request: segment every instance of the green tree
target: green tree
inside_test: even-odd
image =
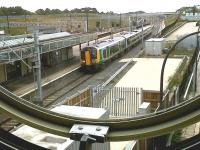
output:
[[[61,10],[57,9],[52,9],[51,12],[51,14],[61,14],[63,12]]]
[[[26,10],[19,6],[15,6],[17,7],[7,7],[9,8],[5,7],[0,7],[0,14],[1,16],[10,15],[20,15],[29,14],[33,14],[31,12]]]
[[[39,9],[34,12],[39,15],[44,15],[45,13],[46,12],[42,9]]]
[[[71,12],[67,9],[63,10],[63,13],[67,13]]]
[[[197,11],[197,7],[195,6],[193,7],[192,8],[192,12],[194,15]]]
[[[44,12],[44,14],[48,15],[51,14],[51,10],[48,8],[46,8]]]

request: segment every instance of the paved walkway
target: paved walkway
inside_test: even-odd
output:
[[[42,70],[42,85],[48,84],[48,83],[53,81],[63,76],[76,69],[80,66],[79,60],[74,63],[74,62],[70,64],[65,64],[57,65],[52,67],[48,67],[48,68]],[[28,75],[30,76],[23,77],[19,79],[15,80],[2,85],[4,86],[11,91],[20,97],[27,93],[34,91],[36,87],[36,83],[35,85],[33,78],[33,75]],[[79,45],[73,47],[73,56],[77,57],[81,56],[80,55]],[[107,37],[103,37],[100,39],[98,40],[104,40],[110,38],[110,36],[105,36]],[[84,43],[80,46],[84,48],[87,44],[88,43]],[[118,36],[120,33],[115,33],[114,36]],[[94,41],[90,41],[90,44],[92,44],[96,41],[92,40]]]
[[[171,34],[166,38],[166,41],[176,41],[181,37],[185,35],[190,34],[190,33],[198,31],[198,27],[196,26],[196,22],[190,22],[188,23],[187,23],[181,27]]]

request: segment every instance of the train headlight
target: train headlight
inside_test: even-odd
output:
[[[82,63],[85,63],[85,60],[82,60]]]

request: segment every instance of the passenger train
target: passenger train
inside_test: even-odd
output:
[[[111,39],[101,41],[90,46],[84,47],[81,51],[80,58],[81,68],[84,70],[96,70],[100,68],[109,61],[113,58],[124,52],[139,42],[142,38],[142,30],[141,28],[139,29],[133,31],[135,32],[129,32],[119,35],[121,36],[114,37]],[[152,30],[152,26],[145,26],[143,29],[143,34],[144,38],[148,36],[151,32]]]

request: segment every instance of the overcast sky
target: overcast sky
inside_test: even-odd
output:
[[[118,13],[122,13],[134,11],[142,10],[146,12],[170,12],[175,11],[180,8],[184,6],[192,6],[200,4],[200,0],[101,0],[97,1],[91,0],[0,0],[0,5],[3,6],[9,7],[14,6],[20,6],[30,11],[34,11],[40,8],[44,9],[47,8],[53,9],[57,8],[61,10],[68,9],[70,10],[74,8],[93,7],[97,8],[98,11],[105,11],[103,12],[112,11]]]

